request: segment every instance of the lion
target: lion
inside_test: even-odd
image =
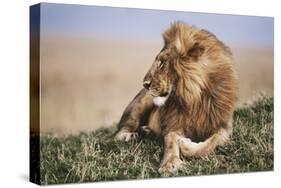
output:
[[[238,78],[230,48],[225,45],[214,35],[208,31],[180,22],[175,22],[162,34],[164,41],[164,46],[155,59],[151,67],[145,76],[143,82],[143,88],[126,108],[122,116],[118,125],[118,131],[115,137],[118,140],[128,141],[138,137],[139,130],[150,131],[163,137],[164,141],[164,155],[158,170],[160,174],[175,174],[183,164],[182,157],[199,156],[204,156],[214,151],[217,146],[221,146],[228,141],[232,133],[232,118],[237,100],[238,86]]]

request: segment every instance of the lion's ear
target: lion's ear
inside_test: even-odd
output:
[[[188,50],[186,55],[189,57],[196,58],[200,57],[204,52],[205,48],[197,42]]]

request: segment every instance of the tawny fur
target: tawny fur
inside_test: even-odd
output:
[[[160,166],[159,172],[163,174],[176,172],[181,163],[179,157],[180,153],[184,156],[199,156],[206,155],[214,150],[216,146],[224,144],[232,133],[232,116],[237,99],[238,85],[237,77],[230,49],[209,32],[189,25],[177,22],[173,24],[168,30],[163,33],[164,42],[164,46],[158,55],[144,79],[144,83],[151,83],[144,86],[147,88],[142,90],[127,107],[119,123],[119,131],[116,137],[118,139],[125,133],[138,131],[141,126],[145,126],[154,132],[164,136],[165,146],[164,158]],[[156,106],[154,97],[167,97],[163,104]]]

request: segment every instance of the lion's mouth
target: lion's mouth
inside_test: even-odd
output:
[[[162,97],[167,97],[169,94],[169,92],[162,92],[162,94],[161,92],[159,96]]]
[[[171,88],[167,89],[160,90],[153,88],[149,88],[148,91],[149,94],[154,97],[165,97],[169,98],[168,97],[170,94],[172,90]]]
[[[158,93],[157,91],[157,93],[150,90],[149,89],[149,94],[153,96],[154,97],[167,97],[169,94],[169,92],[162,92]]]
[[[153,96],[153,102],[156,106],[160,107],[164,105],[169,96],[169,92],[161,92],[159,93],[154,91],[154,92],[151,90],[149,90],[150,95]]]

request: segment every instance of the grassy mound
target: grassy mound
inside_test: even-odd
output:
[[[98,181],[133,179],[156,178],[160,177],[158,170],[161,159],[163,155],[163,144],[161,138],[151,135],[147,135],[142,139],[126,143],[116,142],[109,136],[115,131],[115,127],[110,129],[100,129],[94,132],[88,133],[82,133],[75,136],[59,137],[55,137],[51,135],[42,136],[40,144],[40,156],[41,184],[49,184]],[[261,171],[273,170],[273,98],[262,98],[253,105],[237,109],[234,114],[234,129],[232,138],[228,145],[217,148],[214,154],[201,158],[191,158],[185,159],[185,166],[175,176],[204,175],[226,173]]]

